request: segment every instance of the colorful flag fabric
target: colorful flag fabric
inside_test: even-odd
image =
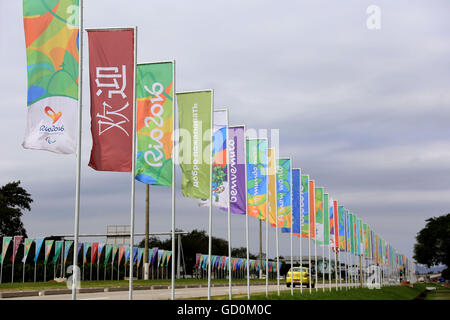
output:
[[[77,128],[76,123],[78,107],[79,29],[78,0],[57,0],[47,1],[23,0],[23,16],[27,62],[27,123],[24,140],[22,146],[27,149],[45,150],[62,154],[70,154],[75,153],[76,147]]]
[[[136,65],[134,60],[135,40],[135,31],[132,27],[122,29],[88,30],[89,54],[90,92],[91,102],[91,132],[93,142],[89,164],[94,170],[103,171],[131,172],[132,166],[133,112],[134,98],[133,93]]]
[[[125,266],[128,262],[130,257],[130,248],[131,247],[127,246],[125,248]]]
[[[97,260],[99,261],[100,258],[103,250],[105,246],[105,244],[101,243],[99,243],[98,247]]]
[[[296,234],[300,234],[300,200],[301,195],[300,194],[301,176],[300,169],[292,169],[292,226],[291,224],[292,229],[292,233]],[[282,228],[282,232],[289,233],[291,232],[291,228]]]
[[[112,245],[106,245],[105,248],[105,254],[104,265],[106,265],[107,264],[112,253],[113,247]]]
[[[3,258],[7,256],[6,255],[9,245],[11,242],[12,241],[12,237],[3,237],[2,248],[2,253],[1,257],[2,257],[1,261],[2,265],[4,262]]]
[[[271,148],[268,151],[268,204],[269,222],[272,227],[276,226],[277,205],[277,201],[276,178],[276,154],[275,149]],[[278,226],[281,227],[281,225]]]
[[[323,188],[317,187],[315,189],[315,220],[316,240],[317,244],[319,244],[323,245],[324,243],[324,225],[323,221],[324,215],[323,207],[324,203],[324,197]]]
[[[334,200],[332,205],[333,215],[333,221],[335,233],[334,234],[334,243],[333,247],[338,249],[339,250],[340,243],[339,236],[340,230],[339,221],[338,204],[336,200]]]
[[[232,127],[228,127],[228,144],[230,172],[230,212],[237,214],[247,214],[246,193],[246,172],[245,174],[246,166],[246,154],[245,149],[246,145],[245,134],[245,126],[236,126]]]
[[[11,258],[11,262],[15,262],[15,258],[19,247],[22,241],[23,237],[24,236],[14,236],[13,243],[13,250]]]
[[[152,261],[152,263],[156,265],[157,261],[158,251],[160,249],[156,248],[153,248]]]
[[[99,243],[98,242],[94,242],[92,243],[91,254],[91,264],[93,264],[95,262],[98,250]]]
[[[212,153],[210,140],[204,138],[204,133],[212,129],[212,117],[213,95],[212,89],[207,91],[177,93],[177,98],[179,126],[180,135],[178,160],[182,171],[182,190],[183,196],[200,199],[210,199],[210,194],[211,178],[210,171],[211,157]]]
[[[227,160],[227,129],[228,123],[227,110],[218,110],[214,111],[214,120],[213,118],[214,128],[212,151],[213,166],[212,181],[212,204],[222,209],[227,210],[228,206],[228,193]],[[199,201],[199,206],[209,206],[209,202],[206,198]]]
[[[292,218],[292,198],[291,167],[291,159],[284,158],[282,159],[277,159],[277,172],[276,176],[277,180],[276,182],[277,186],[277,201],[278,221],[282,226],[282,228],[291,228]],[[281,229],[285,230],[286,233],[286,229]]]
[[[72,248],[73,242],[72,240],[68,240],[70,241],[65,241],[64,248],[64,264],[66,264],[67,260],[70,250],[71,246]]]
[[[87,242],[83,244],[83,263],[87,263],[87,253],[91,246],[91,243],[89,242]]]
[[[34,241],[34,239],[30,238],[25,238],[24,243],[24,254],[23,256],[22,263],[25,263],[29,252]]]
[[[139,267],[141,263],[144,251],[144,248],[138,248],[138,255],[137,266]]]
[[[310,214],[309,217],[310,225],[309,233],[310,239],[315,239],[316,237],[315,215],[316,211],[315,206],[315,181],[310,179],[309,182],[309,210]]]
[[[309,207],[309,176],[307,175],[302,175],[301,178],[301,232],[301,236],[305,238],[309,238],[309,218],[310,214]]]
[[[54,240],[45,240],[45,253],[44,264],[47,264],[48,259],[54,242]]]
[[[267,204],[267,177],[268,155],[267,146],[268,148],[268,143],[267,139],[247,139],[246,147],[247,155],[247,195],[248,215],[262,220],[266,220]]]
[[[346,248],[346,219],[345,210],[343,206],[338,206],[339,226],[339,247],[340,251],[347,251]]]
[[[78,241],[77,253],[77,257],[79,257],[81,249],[82,249],[83,245],[83,243],[79,242]]]
[[[44,238],[38,238],[37,240],[36,238],[35,253],[34,262],[36,263],[38,259],[40,251],[44,242]]]
[[[120,266],[121,261],[125,254],[125,248],[124,246],[120,246],[119,249],[118,263]]]
[[[351,240],[351,219],[350,214],[348,210],[345,210],[346,224],[345,228],[346,230],[346,245],[347,247],[346,252],[352,253]]]
[[[112,252],[112,263],[114,263],[115,259],[116,256],[119,250],[120,246],[118,245],[113,245]],[[120,262],[119,263],[120,265]]]
[[[173,144],[174,90],[174,61],[164,62],[141,64],[137,66],[137,85],[136,89],[137,99],[137,149],[136,172],[136,179],[146,184],[155,185],[168,186],[172,185],[172,166],[173,160],[172,156]]]
[[[324,192],[323,199],[324,199],[323,204],[323,231],[324,245],[329,245],[330,243],[330,236],[329,231],[330,233],[329,222],[329,194],[325,193]]]
[[[61,253],[63,245],[64,245],[64,241],[56,241],[55,244],[55,253],[53,257],[52,264],[56,265],[58,262],[59,257]]]
[[[157,258],[157,267],[160,267],[160,265],[162,261],[162,259],[164,255],[165,250],[160,249],[159,251],[158,249]]]
[[[334,203],[334,202],[333,198],[329,196],[328,200],[328,204],[327,209],[328,207],[328,216],[329,240],[329,244],[333,250],[336,248],[335,238],[336,232],[335,233],[336,227],[335,222]]]

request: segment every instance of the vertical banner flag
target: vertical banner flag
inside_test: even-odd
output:
[[[23,256],[22,263],[25,263],[29,252],[34,241],[34,239],[28,238],[27,237],[24,241],[24,252]]]
[[[213,122],[214,124],[214,129],[212,149],[213,168],[212,179],[212,204],[224,210],[227,210],[228,204],[228,188],[227,165],[227,138],[228,114],[227,110],[218,110],[214,112]],[[209,202],[206,198],[199,201],[199,206],[209,206]]]
[[[105,255],[104,264],[105,266],[108,262],[112,252],[113,246],[111,245],[106,245],[105,248]]]
[[[182,190],[183,196],[200,199],[209,199],[210,195],[211,176],[210,175],[211,151],[211,134],[212,122],[212,112],[213,94],[212,90],[193,92],[177,93],[177,97],[180,141],[179,142],[179,155],[178,159],[182,172]]]
[[[99,260],[101,256],[103,249],[105,246],[105,244],[101,243],[98,245],[98,254],[97,252],[98,259],[96,260]]]
[[[315,215],[316,210],[315,209],[315,181],[313,180],[309,180],[309,201],[310,223],[309,236],[311,239],[315,239],[316,237]]]
[[[91,107],[91,130],[93,142],[89,164],[94,170],[105,171],[131,172],[132,167],[133,109],[133,93],[135,74],[134,48],[135,28],[130,28],[118,29],[88,30],[89,44],[89,64]]]
[[[153,255],[149,255],[149,257],[151,256],[152,261],[156,262],[155,261],[157,260],[155,260],[157,256],[158,250],[158,248],[153,248],[153,250],[152,254]]]
[[[323,245],[324,243],[324,228],[323,221],[324,213],[323,209],[324,201],[324,197],[323,188],[319,187],[315,188],[315,222],[316,238],[317,244]]]
[[[346,233],[346,252],[352,253],[351,244],[351,219],[349,211],[345,209]]]
[[[126,247],[125,248],[125,264],[127,264],[130,257],[130,247],[128,246]]]
[[[53,257],[52,264],[56,265],[58,263],[58,259],[60,255],[62,248],[64,244],[64,241],[56,241],[55,244],[55,253]]]
[[[145,249],[143,248],[139,248],[138,257],[137,263],[137,267],[139,267],[141,263],[143,255]]]
[[[174,111],[174,61],[142,64],[137,65],[137,81],[136,85],[137,105],[137,149],[136,172],[136,179],[144,183],[152,185],[170,186],[172,182],[173,123]]]
[[[48,259],[54,242],[54,240],[46,240],[45,243],[45,253],[44,264],[47,264]]]
[[[44,238],[38,238],[37,240],[36,238],[35,253],[34,262],[36,263],[38,259],[40,251],[44,242]]]
[[[15,260],[16,255],[19,247],[22,241],[23,237],[24,236],[14,236],[13,245],[13,252],[11,258],[11,262],[14,262]]]
[[[301,176],[300,169],[292,169],[292,233],[299,235],[300,233],[300,178]],[[282,228],[280,232],[291,233],[291,228]]]
[[[248,215],[262,220],[266,220],[267,196],[267,179],[268,143],[267,139],[247,139],[246,149],[247,153],[247,195]]]
[[[363,244],[364,252],[364,256],[367,257],[369,256],[369,247],[368,232],[368,228],[367,224],[363,224],[363,232],[364,246]]]
[[[336,234],[335,215],[334,208],[334,201],[332,197],[329,197],[328,200],[328,207],[327,205],[328,211],[328,220],[329,236],[330,236],[329,240],[329,244],[333,250],[336,248],[336,244],[335,240]]]
[[[120,246],[119,249],[118,264],[120,265],[122,259],[125,253],[125,248],[124,246]]]
[[[47,1],[23,0],[23,15],[27,62],[27,76],[28,80],[27,89],[27,123],[24,140],[22,146],[27,149],[45,150],[62,154],[71,154],[76,152],[76,124],[78,104],[79,26],[79,0],[57,0]]]
[[[302,175],[301,178],[301,236],[305,238],[309,238],[309,182],[309,176],[307,175]]]
[[[334,200],[331,205],[332,205],[334,230],[335,230],[334,237],[334,246],[338,251],[339,249],[339,242],[340,244],[339,238],[339,234],[340,230],[338,212],[338,204],[336,200]]]
[[[12,237],[3,237],[2,248],[2,253],[1,257],[2,257],[1,263],[3,264],[4,262],[4,257],[6,257],[6,255],[10,242],[12,241]]]
[[[119,245],[114,245],[112,251],[112,263],[114,263],[116,255],[119,250]]]
[[[230,177],[229,181],[230,185],[230,212],[237,214],[246,214],[247,210],[246,197],[245,199],[246,187],[245,169],[246,164],[245,143],[245,127],[243,126],[228,127],[228,140],[229,163],[230,167],[229,169]]]
[[[78,243],[77,254],[77,258],[79,256],[82,246],[83,248],[83,243],[81,242]]]
[[[91,264],[93,264],[95,262],[98,251],[99,244],[98,242],[94,242],[92,243],[91,256]]]
[[[291,225],[292,221],[292,216],[291,185],[291,159],[281,158],[277,160],[277,172],[276,176],[277,192],[277,200],[278,222],[282,228],[282,232],[290,232]]]
[[[330,243],[330,237],[329,232],[330,234],[329,217],[329,194],[325,193],[324,192],[323,199],[323,231],[324,245],[329,245]]]
[[[276,180],[276,153],[274,148],[270,148],[268,151],[268,202],[269,222],[271,226],[276,227],[276,217],[277,203]]]
[[[73,244],[73,241],[71,240],[67,241],[65,241],[64,250],[64,264],[66,264],[67,260],[67,259],[69,255],[70,250]]]
[[[345,211],[343,206],[338,206],[338,212],[339,220],[338,218],[339,228],[339,250],[342,251],[346,251],[346,227],[345,229],[346,224],[345,222],[346,220]],[[337,201],[336,204],[337,206]]]
[[[138,252],[138,248],[133,248],[133,263],[137,262],[136,261],[137,256]]]
[[[91,243],[90,242],[86,242],[85,244],[84,242],[83,249],[83,263],[87,263],[87,253],[90,247],[91,247]]]

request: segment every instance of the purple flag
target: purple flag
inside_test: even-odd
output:
[[[151,259],[153,265],[154,262],[156,262],[155,265],[157,265],[157,260],[155,260],[156,257],[158,253],[158,248],[154,248],[153,251],[153,255]]]
[[[245,169],[246,171],[245,134],[245,126],[233,126],[228,128],[228,133],[229,137],[228,142],[229,159],[230,167],[229,169],[230,173],[230,212],[237,214],[246,214],[247,205],[245,197],[247,192],[246,188]]]

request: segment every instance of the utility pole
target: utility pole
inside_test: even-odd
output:
[[[149,251],[149,186],[150,185],[146,184],[146,188],[145,207],[145,239],[144,244],[145,242],[144,255],[144,280],[149,280],[149,259],[148,255]]]

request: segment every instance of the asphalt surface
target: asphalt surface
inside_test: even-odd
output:
[[[128,300],[129,296],[129,291],[118,291],[116,292],[81,293],[77,295],[77,300]],[[158,289],[156,290],[133,290],[133,300],[169,300],[171,297],[171,289]],[[208,292],[206,287],[200,288],[180,288],[175,290],[175,298],[179,299],[206,298]],[[62,294],[58,295],[38,296],[28,297],[8,298],[8,300],[71,300],[71,294]],[[228,296],[229,291],[229,287],[211,287],[211,296]],[[247,294],[247,286],[237,286],[232,288],[233,295],[238,294]],[[265,285],[259,285],[257,286],[250,286],[250,293],[264,293],[266,289]],[[277,291],[277,285],[269,285],[269,292]],[[284,282],[280,282],[280,290],[291,290],[286,287]],[[318,284],[318,288],[322,290],[322,284]],[[296,287],[294,290],[299,291],[300,287]],[[304,287],[303,290],[308,291],[309,289]],[[332,287],[336,286],[333,282]],[[326,287],[328,290],[328,283]]]

